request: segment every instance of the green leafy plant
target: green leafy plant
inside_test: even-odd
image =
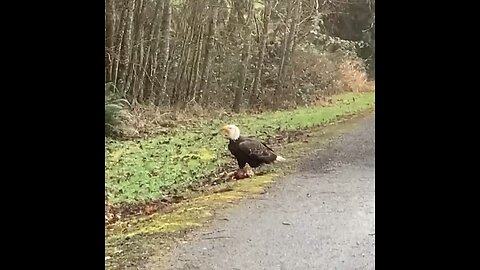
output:
[[[116,94],[109,91],[113,87],[109,84],[105,84],[105,135],[108,136],[112,136],[121,134],[121,126],[127,123],[131,119],[131,115],[129,111],[130,105],[127,100],[122,98],[118,98]]]

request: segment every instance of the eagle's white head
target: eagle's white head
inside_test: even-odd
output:
[[[230,124],[231,125],[226,125],[221,129],[229,138],[233,140],[237,140],[240,136],[240,131],[238,127],[234,125]]]

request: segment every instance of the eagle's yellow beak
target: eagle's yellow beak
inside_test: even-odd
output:
[[[228,127],[227,126],[223,126],[221,129],[221,132],[225,134],[228,133]]]

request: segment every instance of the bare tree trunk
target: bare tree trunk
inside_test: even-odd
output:
[[[171,100],[171,105],[175,105],[175,111],[180,107],[180,101],[184,101],[185,92],[180,91],[182,85],[184,81],[184,76],[186,72],[188,64],[190,57],[192,43],[194,36],[194,31],[195,27],[194,26],[196,22],[196,17],[192,11],[191,20],[187,25],[188,32],[185,33],[185,38],[184,43],[182,46],[182,52],[178,68],[175,85],[173,93]]]
[[[210,16],[208,28],[207,42],[204,55],[200,84],[198,94],[198,102],[203,102],[204,93],[208,89],[209,85],[210,69],[211,69],[216,31],[216,27],[218,14],[218,0],[211,0],[210,3],[211,7],[210,8]]]
[[[226,36],[227,40],[232,41],[234,41],[236,36],[238,36],[237,31],[238,26],[242,24],[241,23],[245,21],[243,17],[242,18],[238,18],[238,14],[236,17],[234,10],[233,9],[240,9],[242,4],[243,0],[234,0],[236,1],[232,1],[233,7],[230,7],[232,10],[228,17],[228,21],[226,23],[226,31],[224,31],[228,34]],[[228,2],[229,1],[225,0],[226,5],[229,6]],[[236,13],[239,14],[238,10]]]
[[[243,47],[242,55],[241,60],[241,66],[239,74],[238,84],[237,88],[235,92],[234,104],[233,105],[233,110],[235,113],[239,113],[243,97],[243,93],[245,88],[246,82],[246,75],[248,68],[248,62],[250,55],[250,40],[246,40],[246,44]]]
[[[293,8],[292,17],[290,23],[288,36],[287,40],[285,53],[283,59],[284,59],[284,63],[282,71],[282,74],[285,74],[285,66],[289,65],[290,61],[290,57],[292,52],[292,44],[293,44],[296,32],[297,18],[298,13],[300,6],[301,0],[296,0],[295,3],[296,4]]]
[[[200,25],[196,45],[195,53],[192,60],[192,65],[189,80],[186,98],[186,101],[193,100],[195,100],[196,96],[197,81],[200,61],[200,58],[202,50],[202,41],[203,31],[204,27]]]
[[[252,107],[256,105],[258,99],[257,95],[258,91],[258,88],[261,83],[261,79],[264,61],[266,47],[268,36],[268,28],[270,20],[271,10],[271,4],[270,0],[264,0],[264,5],[265,5],[264,9],[263,30],[260,40],[260,45],[258,60],[256,68],[254,80],[250,97],[249,104]]]
[[[248,68],[248,63],[250,55],[251,42],[251,38],[250,21],[253,14],[253,1],[249,0],[246,8],[247,14],[247,20],[245,20],[239,8],[237,9],[238,13],[238,17],[244,26],[242,30],[243,30],[243,46],[242,50],[241,63],[237,88],[235,92],[235,96],[233,106],[233,111],[239,114],[243,96],[243,94],[246,82],[246,76]]]
[[[155,22],[156,22],[162,2],[162,0],[157,0],[155,7],[155,11],[150,23],[150,27],[148,35],[149,41],[148,39],[148,44],[147,50],[145,54],[145,58],[143,68],[143,75],[141,81],[143,86],[141,89],[139,100],[144,103],[148,103],[151,98],[152,94],[151,90],[153,81],[150,75],[152,73],[152,69],[153,61],[152,57],[154,49],[153,49],[156,43],[154,41],[159,28]]]
[[[153,38],[153,42],[151,47],[150,60],[149,76],[150,82],[148,91],[149,95],[146,101],[147,104],[154,104],[155,99],[156,97],[156,93],[155,89],[160,86],[157,74],[158,64],[158,52],[159,54],[158,48],[160,40],[161,23],[157,23],[154,31]],[[163,14],[163,8],[162,11]],[[157,0],[160,1],[162,0]]]
[[[171,4],[170,0],[164,0],[163,12],[162,19],[161,29],[162,39],[160,47],[160,57],[159,61],[161,66],[160,67],[160,80],[159,78],[160,84],[158,89],[156,92],[155,104],[158,105],[160,104],[160,100],[165,96],[166,90],[166,86],[168,78],[168,61],[169,57],[170,37],[171,12]]]
[[[115,48],[115,66],[111,68],[113,68],[113,81],[115,85],[117,85],[119,76],[120,63],[121,61],[120,57],[123,45],[124,33],[126,32],[124,31],[126,23],[126,17],[127,13],[125,9],[122,9],[122,12],[120,18],[120,23],[117,28],[117,36]]]
[[[105,54],[106,52],[105,59],[105,81],[108,82],[112,80],[113,56],[114,58],[114,38],[115,16],[114,12],[115,8],[114,4],[114,0],[106,0],[105,3],[105,43],[106,49]]]
[[[285,79],[286,73],[285,75],[286,66],[289,64],[292,45],[294,37],[296,30],[297,17],[298,11],[300,7],[301,0],[293,0],[292,7],[289,11],[289,31],[284,40],[284,45],[282,51],[282,58],[281,63],[278,74],[279,82],[278,87],[275,92],[274,97],[274,105],[276,108],[280,105],[281,96],[284,92],[286,77]]]
[[[295,3],[293,3],[300,0],[293,0],[290,7],[288,8],[287,15],[287,19],[289,23],[289,24],[288,28],[285,28],[289,30],[285,32],[284,37],[282,44],[281,62],[280,65],[278,73],[279,80],[283,74],[285,64],[287,60],[287,55],[289,39],[292,33],[292,29],[293,17],[293,10]]]
[[[194,37],[195,37],[194,24],[195,26],[195,19],[190,29],[190,33],[191,33],[190,37],[187,43],[186,54],[184,60],[183,65],[180,72],[180,76],[178,82],[178,86],[177,88],[183,90],[181,91],[177,91],[177,94],[178,93],[176,102],[177,108],[181,107],[181,102],[185,101],[185,98],[188,93],[187,94],[188,88],[187,90],[188,85],[185,85],[185,82],[184,77],[186,76],[189,62],[190,62],[190,57],[192,49]]]
[[[184,101],[185,102],[188,98],[190,94],[190,85],[193,73],[195,59],[196,55],[196,51],[194,47],[193,51],[193,55],[191,61],[187,66],[186,75],[186,85],[184,89],[184,93],[182,101]],[[199,35],[199,31],[197,30],[197,26],[196,25],[191,27],[196,27],[193,31],[193,36],[192,41],[189,46],[196,46]]]
[[[136,0],[129,0],[128,5],[128,11],[127,20],[125,26],[125,35],[123,39],[123,44],[120,58],[119,77],[121,81],[123,93],[126,93],[126,89],[127,77],[128,76],[127,71],[128,65],[130,61],[131,55],[131,47],[132,39],[131,41],[132,33],[132,28],[134,16],[134,12]]]
[[[136,95],[134,87],[134,83],[137,77],[136,72],[136,66],[138,66],[138,59],[139,57],[138,52],[138,48],[141,42],[139,38],[141,29],[143,26],[143,14],[144,0],[138,0],[139,2],[136,8],[134,23],[134,35],[132,41],[131,58],[128,69],[125,87],[126,87],[127,99],[132,103],[137,103],[134,99],[135,95]]]
[[[142,87],[143,77],[145,72],[142,69],[144,62],[144,52],[145,54],[144,45],[144,39],[145,35],[144,30],[145,25],[144,22],[144,14],[146,5],[147,4],[143,3],[143,7],[141,13],[142,15],[141,22],[139,22],[139,45],[137,50],[138,54],[138,64],[134,68],[135,75],[133,85],[133,99],[134,103],[141,102],[143,97],[143,91]]]
[[[178,60],[178,64],[176,70],[175,80],[175,84],[172,90],[172,93],[170,97],[170,105],[173,105],[177,103],[179,98],[179,90],[178,90],[180,83],[180,79],[183,68],[184,58],[188,40],[190,35],[190,33],[188,23],[185,23],[184,29],[183,34],[184,32],[184,37],[181,48],[180,56]]]

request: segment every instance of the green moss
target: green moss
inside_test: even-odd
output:
[[[275,180],[278,174],[271,174],[254,177],[254,178],[221,185],[218,189],[228,187],[232,190],[225,192],[215,193],[205,196],[200,196],[182,203],[174,211],[167,213],[157,214],[147,218],[130,220],[128,226],[121,225],[112,231],[107,232],[106,247],[106,255],[109,259],[106,263],[106,269],[117,269],[124,265],[134,263],[138,265],[147,252],[150,263],[154,263],[156,269],[164,269],[164,260],[170,246],[178,235],[183,232],[189,230],[202,226],[210,221],[218,210],[234,203],[248,195],[253,195],[263,193],[266,187]]]
[[[259,176],[243,181],[239,181],[222,185],[218,188],[224,188],[227,186],[232,189],[230,191],[214,193],[206,196],[200,196],[180,204],[178,208],[171,212],[153,215],[145,219],[131,220],[129,226],[125,227],[120,224],[118,228],[108,233],[108,238],[114,239],[123,238],[128,238],[141,234],[164,233],[168,233],[185,230],[201,226],[213,216],[215,209],[221,208],[227,203],[233,203],[247,195],[258,194],[264,192],[266,186],[274,181],[278,174],[270,174]]]

